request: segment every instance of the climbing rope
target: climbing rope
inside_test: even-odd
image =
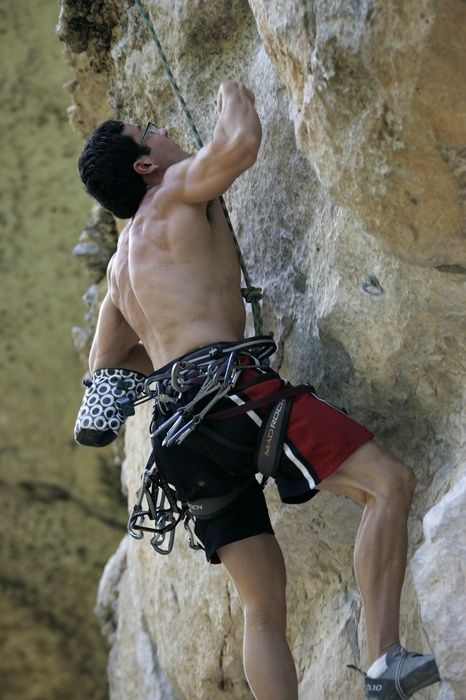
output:
[[[148,12],[140,0],[135,0],[135,3],[150,35],[154,42],[161,63],[175,95],[179,101],[183,112],[188,122],[198,148],[202,148],[203,144],[191,114],[177,84],[170,67],[157,35],[152,21]],[[223,196],[221,196],[220,201],[225,217],[233,238],[238,254],[240,264],[246,286],[242,291],[243,296],[247,302],[251,304],[255,331],[256,335],[262,335],[263,328],[260,304],[262,297],[262,289],[254,286],[248,273],[244,259],[236,237],[230,217]]]

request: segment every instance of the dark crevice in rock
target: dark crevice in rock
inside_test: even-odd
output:
[[[466,268],[460,265],[441,265],[434,268],[443,273],[458,274],[462,274],[462,275],[466,274]]]
[[[219,666],[221,674],[221,679],[218,684],[219,689],[223,691],[233,691],[233,685],[230,679],[226,675],[224,669],[224,659],[228,643],[228,638],[232,630],[233,622],[231,612],[231,598],[230,591],[227,584],[226,590],[228,602],[228,606],[227,606],[230,623],[227,630],[224,634],[219,654]]]

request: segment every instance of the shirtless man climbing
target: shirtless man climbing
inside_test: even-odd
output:
[[[298,697],[297,675],[286,637],[285,569],[283,557],[269,520],[263,494],[255,477],[252,455],[261,425],[274,403],[222,421],[209,421],[209,417],[182,442],[162,447],[164,433],[153,436],[182,399],[168,384],[173,363],[181,358],[195,366],[206,353],[220,363],[225,356],[234,356],[240,367],[222,405],[244,404],[285,384],[258,356],[254,339],[244,339],[245,311],[240,286],[240,268],[235,247],[218,198],[238,177],[255,163],[261,140],[261,128],[252,92],[239,82],[223,82],[218,91],[218,119],[211,142],[194,155],[186,153],[160,128],[113,121],[104,122],[93,132],[80,157],[79,170],[88,192],[119,218],[133,217],[120,235],[117,250],[108,267],[108,292],[102,304],[89,360],[91,375],[75,428],[76,439],[83,444],[105,445],[115,437],[126,417],[118,410],[114,391],[132,401],[141,395],[146,376],[153,373],[163,379],[172,404],[156,400],[152,433],[158,466],[181,500],[220,496],[241,486],[239,495],[216,516],[196,522],[196,534],[205,547],[207,560],[225,565],[241,600],[244,616],[244,669],[253,694],[259,700],[292,700]],[[363,514],[355,545],[354,568],[364,607],[370,667],[365,676],[365,698],[384,700],[410,697],[418,690],[439,680],[434,657],[406,652],[399,642],[399,607],[407,555],[407,520],[414,489],[413,472],[375,442],[370,432],[308,390],[293,396],[277,479],[283,501],[302,502],[321,490],[344,495],[362,506]],[[205,425],[223,432],[223,446],[200,429]],[[245,441],[244,452],[224,448]],[[243,465],[235,477],[235,463]]]

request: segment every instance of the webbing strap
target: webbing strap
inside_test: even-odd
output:
[[[161,62],[174,93],[178,100],[191,129],[195,142],[200,149],[204,146],[200,136],[193,119],[174,77],[162,47],[155,31],[154,25],[147,10],[144,6],[141,0],[135,0],[135,4],[138,8],[141,16],[151,37],[152,38]],[[262,298],[262,289],[253,285],[247,270],[243,255],[239,246],[227,208],[223,196],[219,198],[228,225],[236,247],[246,287],[241,290],[245,301],[251,304],[255,331],[256,335],[262,335],[263,328],[261,311],[259,302]]]
[[[257,463],[258,471],[267,478],[270,477],[276,478],[282,453],[284,441],[288,424],[288,420],[292,404],[291,397],[280,399],[272,410],[266,422],[262,425],[261,438],[257,454]]]
[[[207,420],[224,420],[241,414],[262,406],[274,403],[282,399],[292,397],[304,393],[315,393],[314,388],[310,385],[298,385],[291,387],[285,387],[264,397],[251,400],[240,405],[236,405],[231,408],[207,414]]]
[[[226,494],[218,497],[207,497],[187,502],[188,508],[191,514],[200,520],[206,520],[218,516],[224,512],[238,496],[250,486],[254,477],[252,475],[250,479],[241,483]]]

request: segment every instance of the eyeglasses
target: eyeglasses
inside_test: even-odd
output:
[[[157,128],[153,123],[149,121],[143,133],[143,135],[141,139],[139,144],[139,148],[142,148],[147,137],[152,133],[156,133],[157,129]]]

